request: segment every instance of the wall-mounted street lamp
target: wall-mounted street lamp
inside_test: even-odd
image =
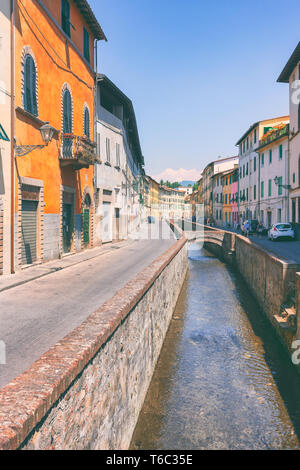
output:
[[[288,190],[291,189],[291,185],[287,185],[279,184],[279,178],[276,176],[274,179],[275,185],[279,185],[278,186]]]
[[[50,122],[46,122],[39,130],[40,130],[42,138],[44,145],[20,145],[15,147],[15,155],[18,156],[24,156],[36,149],[41,149],[45,147],[50,143],[53,138],[56,129],[52,127],[49,123]]]

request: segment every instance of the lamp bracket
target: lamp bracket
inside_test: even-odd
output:
[[[46,147],[46,145],[20,145],[15,147],[15,155],[18,156],[24,156],[28,154],[34,150],[39,149]]]

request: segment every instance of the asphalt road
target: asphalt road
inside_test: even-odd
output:
[[[281,240],[271,241],[265,236],[260,239],[258,236],[254,235],[249,238],[254,242],[260,244],[271,252],[280,257],[290,261],[294,261],[296,263],[300,264],[300,241]]]
[[[171,239],[157,240],[129,240],[120,248],[101,256],[21,285],[0,293],[0,341],[4,341],[6,348],[6,364],[0,364],[0,388],[29,367],[37,359],[58,341],[84,321],[90,314],[96,310],[118,290],[170,247],[175,241],[173,234]]]

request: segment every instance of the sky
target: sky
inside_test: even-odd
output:
[[[299,20],[300,5],[297,1],[257,0],[88,0],[109,42],[100,41],[98,48],[98,72],[106,74],[133,102],[145,164],[146,173],[153,175],[163,172],[167,168],[203,169],[211,160],[238,154],[236,142],[253,123],[260,120],[288,114],[288,85],[277,83],[277,78],[300,39]]]

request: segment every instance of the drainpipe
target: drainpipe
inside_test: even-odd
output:
[[[260,201],[260,193],[261,189],[260,180],[260,173],[261,163],[260,165],[261,159],[261,155],[262,154],[258,153],[258,217],[257,217],[260,222],[261,222],[261,218]]]
[[[15,157],[14,153],[15,149],[15,98],[14,75],[14,22],[15,18],[14,14],[15,6],[15,0],[11,0],[11,32],[10,30],[11,38],[11,235],[11,274],[15,274],[14,263],[14,192],[15,194],[14,185],[14,171]]]
[[[290,214],[289,207],[290,209],[289,202],[289,196],[290,188],[289,190],[290,180],[290,144],[289,131],[288,133],[288,152],[287,171],[287,183],[288,187],[286,197],[287,203],[286,201],[287,212],[286,210],[287,218],[288,223],[290,220]]]

